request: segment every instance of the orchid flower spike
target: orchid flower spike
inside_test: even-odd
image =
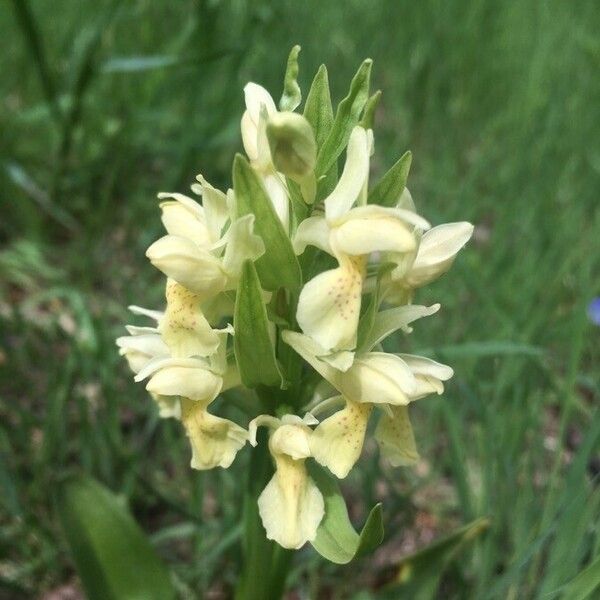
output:
[[[245,110],[241,119],[241,137],[248,160],[239,154],[233,161],[232,188],[221,192],[199,175],[191,188],[197,199],[178,193],[159,193],[160,213],[166,233],[145,251],[151,263],[166,276],[164,306],[160,311],[131,306],[133,314],[151,319],[151,324],[132,325],[115,341],[138,382],[144,382],[161,416],[179,419],[191,445],[191,469],[230,468],[239,452],[260,452],[273,463],[266,486],[255,497],[259,511],[249,513],[252,536],[263,524],[267,537],[287,549],[298,549],[309,543],[325,557],[342,562],[356,553],[363,538],[351,528],[335,478],[344,479],[359,460],[372,416],[378,417],[373,432],[382,457],[393,466],[412,465],[419,457],[409,414],[410,404],[431,394],[441,394],[454,371],[448,365],[402,351],[402,338],[395,347],[384,342],[393,333],[411,334],[414,321],[439,313],[440,305],[412,303],[419,289],[447,271],[472,235],[473,226],[465,221],[432,227],[418,212],[406,184],[411,157],[408,152],[369,190],[370,157],[374,154],[373,118],[379,94],[368,94],[372,61],[365,60],[352,80],[347,97],[332,111],[326,68],[320,68],[300,113],[303,96],[297,81],[299,46],[290,52],[279,106],[266,89],[252,82],[244,86]],[[260,426],[269,430],[257,439]],[[341,559],[332,548],[340,546]]]

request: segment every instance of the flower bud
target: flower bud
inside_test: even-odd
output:
[[[313,131],[308,121],[301,115],[291,112],[281,112],[270,115],[267,125],[267,134],[273,163],[276,170],[295,180],[301,180],[313,171],[316,161],[317,147]]]

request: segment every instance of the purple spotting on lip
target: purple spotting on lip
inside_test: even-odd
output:
[[[588,315],[591,321],[595,324],[600,326],[600,297],[595,297],[590,303],[588,307]]]

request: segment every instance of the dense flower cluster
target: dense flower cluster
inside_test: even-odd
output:
[[[166,234],[146,250],[151,263],[166,275],[166,309],[162,312],[132,306],[132,313],[150,318],[151,327],[127,326],[129,334],[116,340],[121,352],[158,405],[161,416],[180,419],[190,441],[192,469],[228,468],[244,445],[257,445],[257,427],[266,427],[275,473],[257,500],[267,536],[287,548],[297,548],[314,539],[325,512],[323,495],[307,470],[306,460],[311,458],[339,478],[346,477],[360,456],[369,419],[377,413],[376,437],[382,456],[395,466],[409,465],[418,458],[408,412],[409,403],[433,393],[441,394],[453,370],[426,357],[383,352],[381,342],[397,329],[409,334],[411,322],[438,312],[439,303],[428,307],[413,304],[414,291],[445,273],[474,230],[469,223],[450,223],[432,228],[417,212],[408,189],[394,184],[394,172],[375,194],[369,191],[369,162],[374,148],[373,133],[366,118],[329,123],[343,143],[332,160],[327,161],[327,134],[305,108],[305,117],[292,111],[298,103],[282,102],[286,110],[278,110],[267,90],[251,82],[245,88],[246,109],[240,123],[246,158],[237,157],[239,180],[251,180],[276,217],[276,227],[242,197],[250,188],[237,188],[234,166],[234,190],[219,191],[199,175],[192,189],[202,202],[178,193],[158,194]],[[264,318],[276,373],[282,372],[280,386],[255,385],[262,375],[242,366],[252,358],[240,339],[246,334],[243,314],[249,272],[259,274],[261,304],[254,319]],[[239,424],[214,413],[213,403],[224,394],[217,410],[227,412],[227,390],[254,388],[266,414],[249,414],[247,422]],[[278,259],[280,267],[298,270],[303,280],[298,287],[273,284],[271,267]],[[292,260],[281,253],[281,231],[290,244]],[[337,178],[337,158],[345,147],[346,153],[342,172]],[[396,196],[380,204],[383,188],[395,190]],[[282,402],[262,402],[270,393]]]

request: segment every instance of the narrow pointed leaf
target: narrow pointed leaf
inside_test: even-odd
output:
[[[328,560],[337,564],[347,564],[355,558],[369,553],[381,544],[384,535],[381,504],[375,505],[369,514],[363,528],[359,535],[355,530],[350,522],[345,502],[335,479],[322,468],[313,464],[310,469],[311,475],[323,495],[325,502],[325,515],[318,529],[316,537],[312,544],[319,554]]]
[[[360,318],[357,336],[357,348],[364,350],[372,337],[371,333],[374,326],[381,302],[381,287],[384,277],[395,267],[394,263],[388,263],[381,264],[378,270],[376,285],[375,289],[371,295],[370,301]]]
[[[313,129],[319,150],[327,138],[330,132],[334,119],[333,110],[330,93],[327,70],[325,66],[321,65],[312,83],[304,108],[304,116],[309,122]]]
[[[361,126],[366,129],[372,129],[374,125],[374,119],[376,110],[380,100],[382,94],[381,90],[378,90],[367,100],[360,123]]]
[[[490,522],[489,518],[481,517],[458,529],[446,537],[415,553],[401,560],[399,565],[396,583],[386,589],[383,598],[395,598],[404,597],[416,600],[434,600],[442,575],[449,564],[466,545],[481,535],[489,528]]]
[[[582,571],[564,587],[562,597],[569,600],[583,600],[595,597],[593,593],[600,589],[600,555],[598,555],[591,564]]]
[[[328,135],[319,151],[315,170],[317,177],[327,174],[346,146],[352,129],[358,124],[360,117],[369,95],[369,87],[372,59],[367,59],[362,64],[353,78],[348,95],[342,100],[338,106],[333,124]]]
[[[412,160],[412,155],[410,151],[406,151],[401,157],[388,171],[369,193],[368,199],[368,203],[388,207],[395,207],[401,195],[405,188]]]
[[[255,233],[261,237],[265,245],[265,253],[255,262],[262,286],[266,289],[272,291],[282,287],[293,289],[299,288],[301,284],[301,274],[300,267],[289,237],[277,215],[266,191],[258,176],[243,156],[237,155],[234,160],[233,173],[233,182],[239,217],[248,214],[254,214],[256,218],[255,223]]]
[[[242,382],[248,387],[252,388],[262,384],[268,386],[280,386],[282,380],[275,356],[275,352],[269,333],[269,325],[266,308],[263,299],[261,285],[253,262],[248,260],[244,263],[237,293],[234,312],[234,351]]]
[[[57,508],[61,524],[72,553],[73,559],[87,596],[91,600],[166,600],[175,598],[175,592],[168,571],[143,533],[130,514],[115,495],[103,486],[88,477],[76,477],[66,481],[60,488],[57,497]]]
[[[302,97],[300,88],[297,82],[299,68],[298,63],[298,56],[301,49],[300,45],[295,45],[291,50],[287,61],[287,65],[284,80],[284,88],[282,96],[279,103],[279,107],[281,111],[292,111],[300,105]]]

